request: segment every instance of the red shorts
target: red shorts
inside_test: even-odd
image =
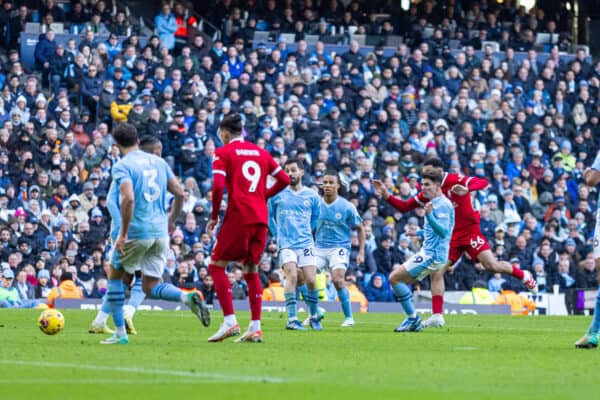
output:
[[[474,262],[476,262],[480,253],[492,249],[478,227],[468,232],[453,234],[450,244],[449,259],[453,264],[466,252]]]
[[[268,227],[262,224],[243,225],[232,222],[223,224],[217,236],[217,240],[211,258],[212,261],[238,261],[244,263],[250,262],[258,265],[266,246]]]

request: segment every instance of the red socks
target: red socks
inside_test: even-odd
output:
[[[441,295],[433,295],[432,298],[432,313],[435,314],[442,314],[443,312],[443,296]]]
[[[232,299],[232,292],[230,283],[224,268],[216,266],[211,264],[209,267],[209,272],[214,282],[214,287],[224,316],[226,316],[234,314],[233,304]]]
[[[262,286],[259,277],[258,273],[247,273],[242,275],[243,276],[248,286],[248,295],[251,312],[251,321],[260,321],[261,317],[262,299]]]
[[[524,272],[519,268],[513,265],[512,267],[512,271],[511,275],[519,279],[519,280],[523,280],[524,276]]]

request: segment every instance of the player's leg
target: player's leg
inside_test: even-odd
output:
[[[124,307],[124,316],[127,332],[129,334],[136,335],[137,332],[133,323],[133,318],[137,309],[142,302],[145,298],[145,294],[142,289],[142,274],[141,270],[136,270],[134,278],[133,285],[130,285],[130,297],[127,303]]]
[[[598,276],[598,282],[599,284],[597,297],[592,322],[586,334],[574,344],[578,348],[585,348],[589,349],[598,347],[598,337],[600,333],[600,212],[597,221],[594,235],[593,254],[595,258],[596,269]]]
[[[162,274],[167,258],[169,243],[169,238],[153,239],[147,247],[147,250],[140,262],[140,266],[142,273],[142,288],[144,293],[150,298],[182,303],[186,304],[202,323],[205,327],[210,324],[210,316],[208,309],[198,293],[194,292],[186,293],[171,283],[162,282]]]
[[[125,300],[125,286],[123,279],[126,273],[123,269],[115,269],[112,265],[109,272],[106,296],[115,327],[115,333],[110,337],[100,342],[102,344],[127,344],[128,342],[123,313],[123,307]]]
[[[240,329],[234,311],[231,286],[225,270],[230,260],[237,261],[242,260],[247,252],[248,240],[245,231],[246,226],[234,226],[224,223],[220,228],[211,258],[211,262],[209,266],[209,273],[213,279],[215,291],[224,317],[224,321],[217,332],[208,339],[209,342],[219,342],[229,337],[239,335]]]
[[[331,264],[330,260],[332,281],[337,291],[338,298],[345,318],[344,322],[342,323],[342,327],[350,327],[354,325],[354,321],[351,308],[351,305],[349,292],[346,286],[345,277],[347,266],[346,264]]]
[[[250,305],[251,315],[251,320],[248,330],[235,342],[253,342],[255,343],[262,342],[261,318],[262,306],[262,293],[263,289],[260,280],[257,267],[259,263],[266,246],[266,242],[268,231],[268,227],[261,225],[256,225],[248,230],[248,254],[243,267],[243,275],[248,287],[248,297]]]
[[[428,268],[431,263],[431,259],[422,252],[419,252],[395,270],[390,274],[390,283],[396,294],[407,317],[395,330],[395,332],[413,332],[422,330],[422,326],[420,318],[416,312],[412,299],[412,291],[407,285],[424,278],[430,271]]]
[[[279,261],[283,269],[285,277],[285,281],[284,294],[286,307],[288,315],[288,320],[286,326],[286,330],[299,330],[304,331],[306,330],[298,320],[297,315],[297,298],[296,294],[298,275],[297,260],[296,251],[289,249],[280,249]]]
[[[107,322],[109,315],[110,317],[111,309],[106,294],[102,297],[102,305],[95,318],[92,322],[87,332],[94,334],[99,333],[112,334],[115,332],[107,326]]]
[[[318,331],[322,330],[321,320],[322,316],[319,315],[318,308],[318,302],[319,292],[316,283],[316,271],[317,269],[315,265],[304,265],[302,269],[307,288],[305,300],[309,310],[310,319],[309,322],[312,329]],[[315,264],[314,260],[311,264]]]
[[[472,251],[469,252],[472,259],[477,259],[486,270],[510,275],[522,281],[525,286],[532,292],[537,292],[537,283],[530,272],[526,270],[523,270],[505,261],[499,261],[491,251],[488,244],[488,248],[481,251],[474,252]]]
[[[446,267],[451,265],[451,262],[448,262],[444,269],[439,271],[434,272],[430,275],[432,298],[432,315],[422,322],[423,327],[443,327],[445,323],[443,316],[443,302],[445,287],[444,280],[444,276],[446,269]]]

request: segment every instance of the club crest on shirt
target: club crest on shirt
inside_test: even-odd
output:
[[[340,213],[336,213],[335,216],[335,218],[339,220],[340,218],[341,220],[341,214]]]
[[[308,207],[310,204],[309,200],[305,200],[303,203],[305,207]]]

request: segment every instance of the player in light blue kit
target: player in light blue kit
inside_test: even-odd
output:
[[[578,348],[585,348],[589,349],[598,347],[598,337],[600,333],[600,286],[599,287],[592,322],[586,334],[574,344]],[[598,280],[600,285],[600,209],[596,210],[596,223],[593,238],[593,245],[592,249],[598,276]],[[583,177],[586,184],[593,187],[600,183],[600,151],[597,155],[593,164],[590,168],[585,171]],[[599,196],[599,203],[600,201],[600,194]]]
[[[425,206],[424,240],[422,249],[402,265],[393,271],[390,276],[390,282],[407,316],[403,323],[396,328],[394,332],[416,332],[422,330],[421,320],[413,305],[411,291],[407,285],[423,279],[433,272],[443,269],[448,259],[451,238],[455,220],[454,208],[452,203],[442,194],[441,187],[443,175],[439,169],[433,169],[424,172],[422,176],[422,191],[426,198],[431,199]]]
[[[121,219],[120,230],[114,244],[106,296],[110,306],[116,333],[100,343],[105,344],[127,344],[128,340],[123,314],[125,295],[124,281],[129,282],[138,267],[142,272],[142,287],[145,294],[151,298],[185,303],[207,327],[210,321],[208,310],[198,294],[194,292],[186,294],[172,284],[160,283],[168,251],[169,239],[168,232],[174,230],[175,220],[181,211],[184,194],[182,187],[164,160],[156,156],[139,150],[137,130],[132,124],[122,123],[113,128],[113,136],[123,156],[112,168],[113,185],[118,192],[119,212]],[[167,213],[167,190],[175,196],[170,214]]]
[[[365,236],[362,224],[362,220],[353,204],[338,195],[340,184],[338,176],[336,171],[331,171],[324,174],[322,187],[323,193],[320,209],[320,215],[315,236],[316,240],[315,254],[317,258],[317,265],[319,269],[326,267],[330,269],[333,283],[337,291],[345,318],[342,327],[350,327],[354,325],[354,320],[352,316],[349,293],[345,281],[345,273],[349,264],[349,257],[351,246],[351,229],[357,229],[359,241],[359,250],[356,261],[358,265],[362,264],[364,257]]]
[[[318,313],[318,290],[316,286],[316,260],[314,254],[314,242],[312,232],[316,228],[320,210],[320,199],[317,193],[301,184],[304,173],[303,164],[295,160],[288,160],[285,164],[284,168],[291,181],[290,186],[269,200],[268,204],[269,216],[269,228],[278,245],[279,251],[279,265],[283,268],[285,275],[285,285],[284,292],[288,317],[286,329],[305,331],[306,329],[297,318],[297,301],[296,290],[300,279],[306,283],[308,290],[305,300],[309,309],[311,326],[313,330],[322,330]],[[301,273],[297,272],[300,267]]]
[[[124,307],[124,317],[127,334],[137,334],[133,321],[134,314],[145,298],[145,295],[142,289],[142,279],[141,270],[135,270],[135,279],[130,288],[130,297],[127,303]],[[116,241],[120,228],[120,219],[118,191],[115,190],[115,186],[111,184],[107,197],[107,206],[112,217],[111,222],[110,232],[111,244]],[[107,321],[111,311],[110,306],[105,295],[100,309],[96,317],[87,332],[95,334],[101,333],[110,334],[115,333],[107,325]],[[162,144],[158,138],[149,135],[142,138],[139,145],[142,150],[158,157],[162,157]],[[122,268],[119,264],[116,268]]]

